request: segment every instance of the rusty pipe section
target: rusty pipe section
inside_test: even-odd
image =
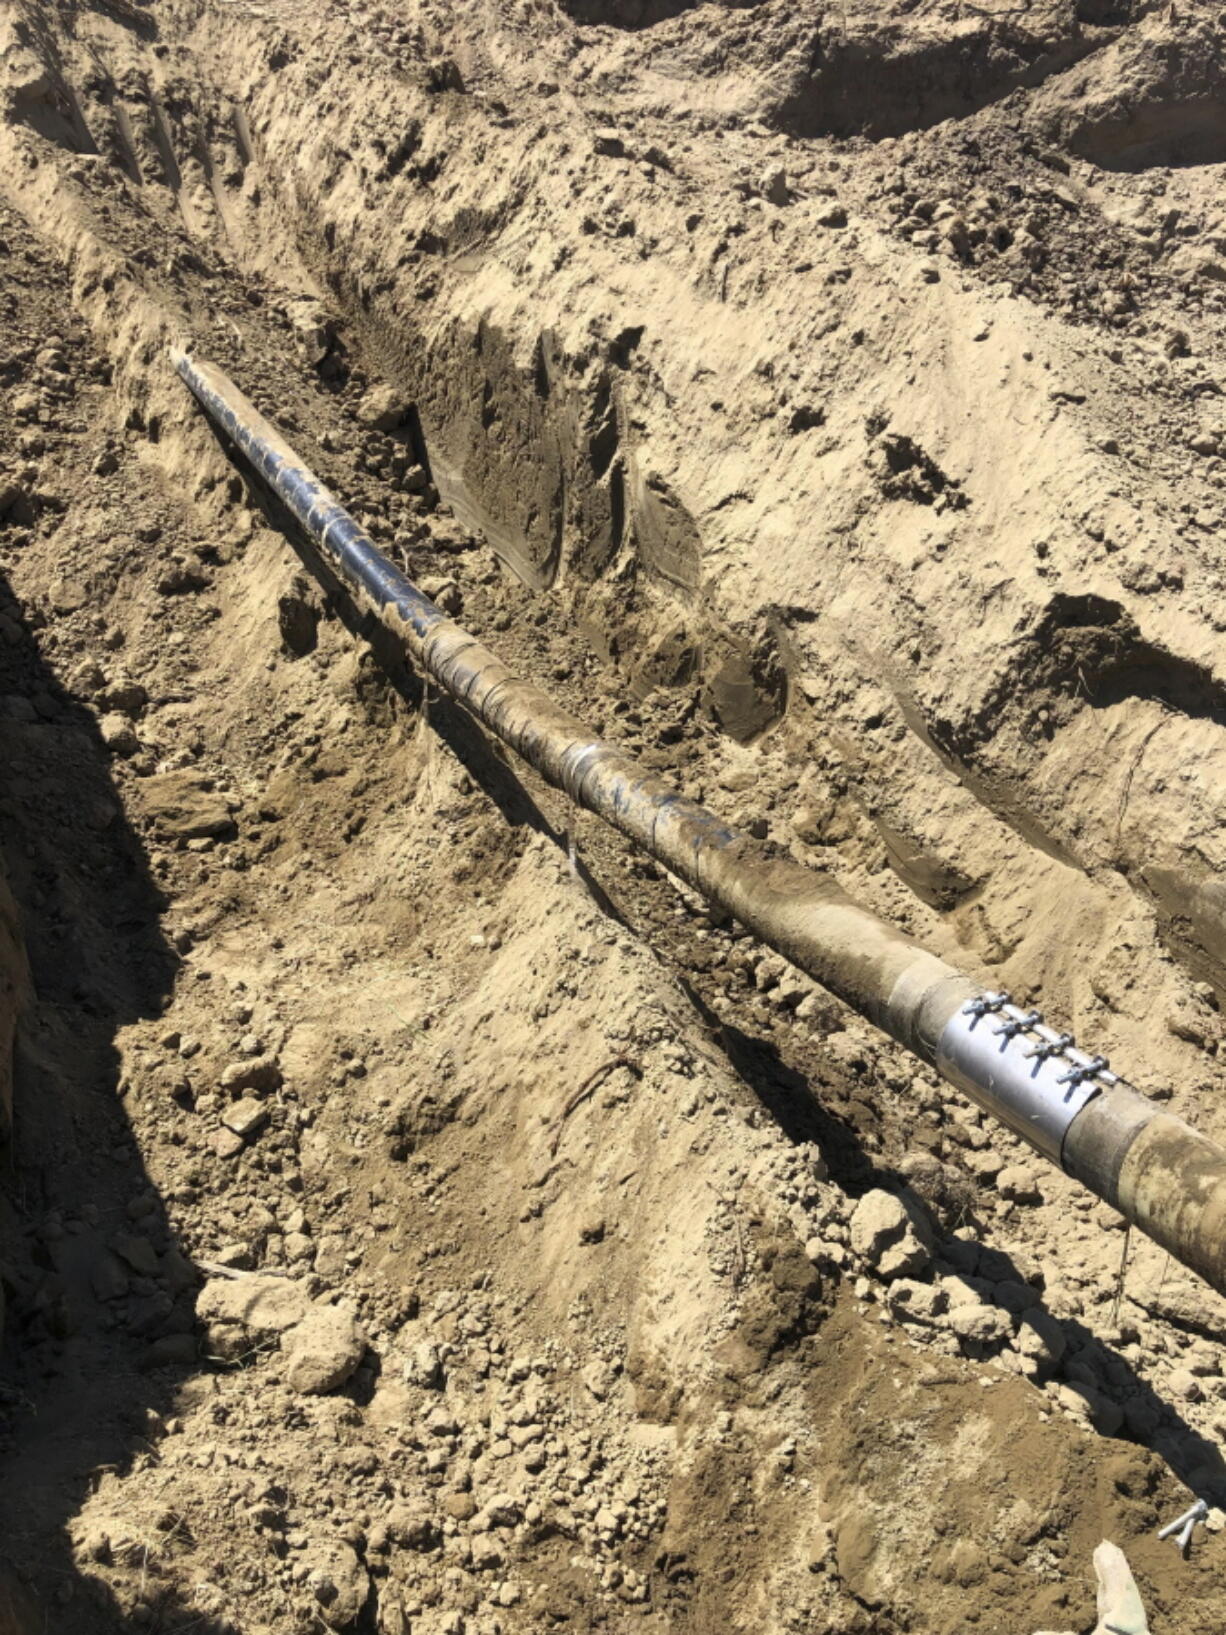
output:
[[[172,350],[173,366],[206,412],[284,503],[355,599],[399,638],[418,667],[571,800],[616,828],[720,908],[928,1064],[1042,1154],[1072,1174],[1218,1289],[1226,1294],[1226,1152],[1140,1095],[1100,1057],[1085,1051],[1004,994],[989,992],[850,898],[834,881],[774,854],[599,739],[534,685],[516,677],[497,657],[446,615],[386,558],[346,510],[224,374],[205,363]]]

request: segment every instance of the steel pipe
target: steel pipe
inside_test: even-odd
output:
[[[991,993],[850,898],[835,882],[773,853],[601,740],[535,686],[518,678],[401,573],[227,377],[207,364],[172,350],[174,367],[211,419],[280,498],[348,590],[399,639],[417,666],[571,800],[618,829],[699,892],[913,1053],[1051,1161],[1057,1163],[1219,1290],[1226,1294],[1226,1151],[1146,1099],[1111,1070],[1104,1057],[1082,1050],[1003,994]]]

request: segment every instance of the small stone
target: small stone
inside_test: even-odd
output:
[[[406,1548],[421,1550],[427,1550],[435,1546],[439,1539],[439,1530],[428,1510],[418,1504],[396,1506],[389,1515],[387,1524],[389,1536]]]
[[[763,197],[776,206],[786,206],[790,201],[792,196],[786,171],[780,167],[769,167],[763,174],[760,181],[760,191]]]
[[[129,1289],[129,1278],[123,1266],[116,1256],[108,1251],[102,1254],[91,1271],[91,1287],[96,1299],[107,1302],[119,1299],[126,1295]]]
[[[228,1129],[222,1128],[212,1134],[211,1143],[214,1152],[219,1158],[226,1159],[234,1158],[245,1149],[245,1143],[243,1137]]]
[[[1091,1425],[1100,1435],[1113,1435],[1120,1429],[1124,1419],[1123,1410],[1092,1387],[1081,1383],[1060,1384],[1056,1390],[1056,1401],[1076,1418]]]
[[[421,588],[426,595],[431,598],[442,611],[450,616],[457,616],[463,611],[463,593],[454,578],[444,578],[426,578],[421,581]]]
[[[937,1285],[918,1282],[910,1279],[901,1278],[891,1284],[888,1297],[889,1306],[899,1318],[925,1323],[932,1323],[944,1313],[948,1305],[948,1297],[945,1289]]]
[[[139,739],[126,715],[113,710],[102,717],[99,724],[99,730],[104,744],[115,754],[126,757],[135,754],[139,749]]]
[[[998,1172],[996,1179],[997,1189],[1004,1198],[1026,1205],[1034,1205],[1043,1202],[1037,1173],[1028,1164],[1007,1165]]]
[[[189,1366],[198,1362],[198,1349],[195,1337],[190,1334],[167,1334],[154,1339],[146,1350],[143,1361],[146,1368],[154,1368],[168,1366]]]
[[[168,838],[186,840],[205,837],[224,838],[233,835],[235,828],[228,801],[209,787],[209,780],[198,772],[179,770],[158,774],[138,780],[134,788],[134,796],[155,829]]]
[[[305,1583],[324,1612],[325,1627],[337,1631],[349,1630],[356,1622],[370,1597],[370,1580],[353,1547],[340,1539],[331,1539],[321,1544],[312,1546],[306,1564],[308,1568]]]
[[[605,1401],[613,1387],[614,1373],[610,1366],[597,1357],[589,1362],[582,1371],[581,1379],[588,1392],[598,1401]]]
[[[158,1260],[152,1245],[147,1239],[133,1234],[120,1233],[113,1238],[111,1245],[117,1255],[134,1271],[140,1275],[150,1277],[156,1276],[158,1271]]]
[[[1173,1370],[1168,1377],[1168,1387],[1172,1395],[1181,1400],[1191,1402],[1199,1401],[1203,1394],[1203,1388],[1200,1382],[1189,1369],[1180,1367]]]
[[[140,684],[130,679],[118,678],[101,689],[97,696],[97,702],[104,711],[118,713],[133,719],[138,717],[144,709],[148,700],[146,689]]]
[[[220,1080],[222,1088],[230,1091],[253,1090],[264,1093],[275,1091],[281,1087],[283,1080],[281,1070],[273,1057],[258,1057],[254,1059],[228,1065],[221,1073]]]
[[[405,1366],[405,1380],[426,1389],[437,1389],[443,1384],[443,1371],[438,1349],[429,1341],[422,1341],[415,1348]]]
[[[356,412],[357,422],[367,429],[385,432],[395,429],[404,420],[405,406],[403,396],[392,386],[384,384],[372,388],[360,399]]]
[[[259,1131],[268,1121],[268,1110],[263,1104],[253,1098],[242,1098],[223,1111],[221,1120],[226,1129],[245,1139],[249,1138]]]
[[[470,1492],[455,1492],[445,1496],[442,1507],[444,1511],[449,1517],[462,1522],[471,1519],[477,1509],[476,1501]]]

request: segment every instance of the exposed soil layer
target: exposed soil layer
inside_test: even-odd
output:
[[[1224,1303],[836,1003],[538,782],[411,673],[203,420],[167,363],[172,343],[225,368],[415,579],[518,670],[694,795],[843,884],[945,957],[1075,1029],[1145,1090],[1223,1140],[1220,997],[1226,988],[1223,487],[1226,478],[1223,46],[1215,8],[1097,0],[994,10],[945,4],[315,3],[8,4],[0,6],[0,588],[0,1108],[13,1110],[0,1179],[0,1631],[536,1635],[559,1629],[1025,1635],[1094,1625],[1093,1547],[1112,1538],[1133,1564],[1154,1633],[1226,1624]],[[1192,1492],[1215,1507],[1186,1559],[1154,1535]]]

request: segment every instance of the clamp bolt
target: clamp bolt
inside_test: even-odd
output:
[[[1025,1051],[1024,1055],[1028,1058],[1034,1058],[1042,1062],[1053,1056],[1060,1055],[1074,1042],[1074,1036],[1068,1033],[1059,1035],[1054,1041],[1042,1040],[1032,1048]]]
[[[977,1020],[988,1014],[998,1011],[1005,1005],[1011,1002],[1010,994],[1003,992],[988,992],[967,1002],[962,1008],[962,1014],[971,1016]]]
[[[1076,1065],[1072,1066],[1069,1071],[1057,1077],[1057,1084],[1067,1084],[1076,1087],[1086,1080],[1095,1077],[1099,1073],[1109,1069],[1110,1064],[1106,1057],[1097,1056],[1084,1066]]]
[[[1033,1027],[1042,1020],[1042,1014],[1035,1009],[1020,1018],[1008,1018],[992,1031],[996,1036],[1008,1040]]]

